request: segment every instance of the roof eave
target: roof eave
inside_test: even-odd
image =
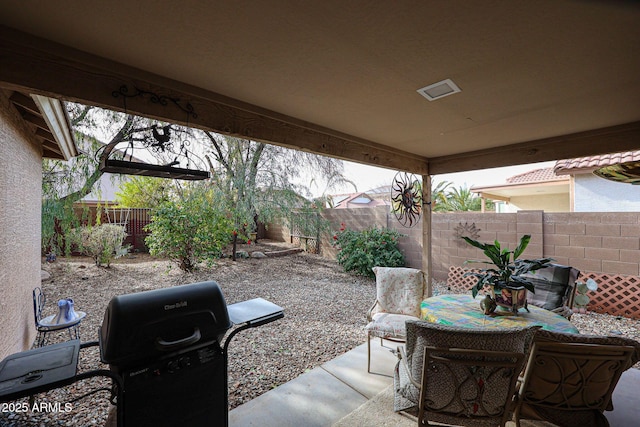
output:
[[[524,188],[544,186],[550,186],[564,183],[569,180],[569,177],[562,177],[562,179],[557,179],[546,181],[540,181],[525,183],[501,184],[500,185],[486,186],[479,187],[473,186],[469,190],[476,193],[491,191],[490,190],[496,191],[497,190],[505,190],[517,188]]]
[[[76,144],[70,129],[71,128],[66,110],[61,102],[57,99],[47,97],[39,95],[30,95],[36,104],[61,150],[63,156],[65,160],[69,160],[79,154],[77,148]]]

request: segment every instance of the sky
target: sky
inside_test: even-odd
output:
[[[555,161],[539,163],[481,170],[448,174],[436,175],[432,178],[433,182],[447,181],[452,182],[454,188],[493,185],[505,183],[507,178],[516,175],[536,169],[550,167],[554,165]],[[345,176],[356,184],[358,192],[365,191],[382,186],[391,185],[393,178],[397,171],[349,162],[345,162]],[[354,192],[353,187],[349,185],[332,191],[334,194]]]

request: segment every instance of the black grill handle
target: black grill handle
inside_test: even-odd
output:
[[[164,351],[169,351],[185,346],[193,344],[199,341],[201,337],[200,329],[198,327],[194,327],[194,331],[190,336],[180,339],[173,341],[166,341],[160,337],[156,338],[156,346],[159,350]]]

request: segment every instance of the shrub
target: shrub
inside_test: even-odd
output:
[[[105,225],[89,226],[71,230],[72,242],[77,245],[78,250],[82,253],[93,258],[97,266],[104,264],[109,268],[111,260],[124,255],[128,252],[128,247],[123,247],[123,242],[127,235],[124,227],[113,224],[103,224]]]
[[[405,265],[404,257],[398,247],[398,239],[403,235],[394,230],[374,228],[359,231],[347,230],[343,223],[340,231],[334,235],[335,244],[340,250],[337,256],[338,263],[348,272],[353,272],[359,275],[374,277],[372,269],[374,266],[397,267],[401,267]]]
[[[182,201],[168,201],[161,204],[152,211],[151,222],[146,229],[152,233],[145,240],[152,255],[165,257],[178,264],[181,270],[189,272],[193,270],[199,262],[221,257],[223,248],[231,241],[232,231],[232,222],[222,210],[218,208],[219,204],[213,203],[210,196],[202,192],[195,192]]]

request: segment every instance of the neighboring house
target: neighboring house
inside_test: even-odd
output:
[[[3,89],[0,93],[0,176],[0,247],[0,309],[0,360],[10,354],[28,349],[34,340],[35,332],[32,293],[33,288],[41,284],[41,214],[42,192],[42,157],[68,160],[78,154],[70,129],[64,106],[57,100],[10,91]]]
[[[626,152],[577,158],[557,161],[554,170],[557,176],[569,176],[571,184],[571,195],[572,211],[577,212],[640,212],[640,185],[634,185],[612,181],[598,177],[592,172],[600,168],[630,162],[640,162],[640,150]]]
[[[515,212],[521,210],[543,210],[547,212],[635,212],[640,211],[640,186],[611,181],[599,177],[592,172],[600,168],[630,162],[640,162],[640,150],[628,152],[561,160],[557,161],[554,167],[534,170],[508,178],[505,184],[490,186],[475,186],[470,189],[484,199],[495,200],[497,212]]]
[[[508,178],[505,184],[490,186],[474,186],[469,189],[484,199],[489,199],[495,201],[496,212],[515,212],[521,210],[543,210],[547,212],[570,212],[570,178],[566,176],[557,176],[552,168],[537,169]]]
[[[391,189],[391,185],[387,185],[379,187],[366,191],[367,195],[374,199],[379,200],[385,201],[385,204],[390,205]]]
[[[390,201],[388,199],[388,192],[386,199],[381,197],[380,194],[372,190],[372,193],[366,192],[362,192],[346,194],[341,194],[330,196],[331,198],[334,209],[343,209],[366,208],[376,207],[377,206],[390,205]]]
[[[76,204],[94,207],[99,205],[104,206],[114,205],[116,201],[116,192],[120,191],[120,185],[125,182],[130,181],[131,177],[127,175],[105,172],[100,177],[93,185],[91,192],[78,201]],[[95,138],[78,133],[76,143],[80,152],[88,152],[93,151],[90,145]],[[72,192],[79,190],[85,184],[84,180],[79,180],[72,185],[68,186],[61,186],[56,190],[57,194],[61,197],[65,196]],[[74,163],[78,160],[74,158],[67,162],[69,167],[73,167]],[[139,161],[139,159],[127,155],[127,160]],[[103,146],[107,145],[105,143],[97,142]]]
[[[98,206],[96,205],[108,206],[116,204],[116,193],[120,191],[120,185],[129,180],[129,176],[117,174],[104,173],[94,185],[92,191],[78,202],[77,203],[90,206]]]

